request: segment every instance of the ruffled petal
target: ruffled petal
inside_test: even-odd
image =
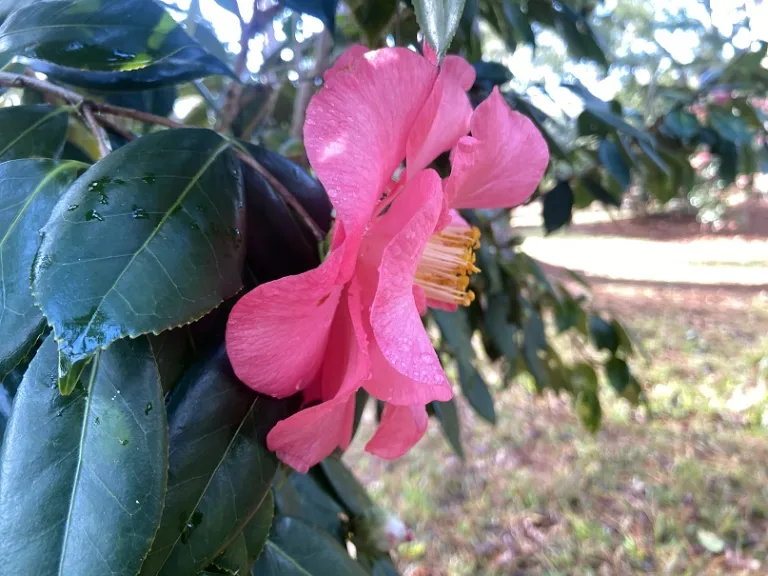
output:
[[[331,253],[319,267],[299,275],[286,277],[257,287],[238,301],[229,316],[226,333],[227,352],[235,372],[239,379],[258,392],[276,397],[287,397],[304,388],[315,379],[321,367],[331,326],[342,289],[334,285],[341,262],[342,250]]]
[[[423,436],[428,426],[428,417],[424,405],[404,406],[395,406],[387,404],[384,409],[380,423],[374,435],[366,445],[365,450],[370,453],[385,459],[396,459],[408,452]]]
[[[443,61],[433,88],[409,135],[407,145],[407,166],[409,174],[414,174],[426,167],[440,154],[454,147],[460,138],[469,133],[472,107],[466,92],[473,85],[475,78],[475,69],[462,58],[457,56],[448,56]]]
[[[438,70],[424,58],[405,48],[387,48],[366,53],[343,64],[329,77],[327,83],[313,98],[308,107],[304,129],[304,139],[308,157],[313,168],[326,189],[346,233],[344,262],[342,268],[342,281],[351,277],[360,242],[383,190],[404,158],[408,134],[431,90]]]
[[[373,378],[366,384],[366,389],[377,398],[398,405],[425,404],[433,400],[446,400],[452,396],[451,389],[432,344],[423,326],[413,291],[414,276],[424,249],[433,231],[442,206],[442,195],[440,178],[433,170],[425,170],[413,178],[385,216],[388,222],[382,222],[382,230],[399,223],[400,229],[383,250],[379,267],[378,282],[370,313],[370,326],[375,339],[370,345]]]
[[[354,416],[355,394],[368,375],[370,367],[367,351],[367,342],[362,324],[359,291],[354,283],[345,289],[330,335],[330,340],[321,374],[320,393],[322,403],[303,410],[277,424],[270,432],[267,438],[267,445],[281,460],[300,472],[305,472],[312,466],[332,453],[338,445],[344,450],[350,442]]]
[[[331,454],[344,440],[349,438],[351,432],[344,429],[347,424],[347,404],[350,404],[354,414],[355,395],[351,395],[339,401],[330,401],[305,409],[290,417],[277,423],[267,435],[267,446],[269,450],[274,451],[279,459],[301,473],[305,473],[314,465]]]
[[[539,183],[547,167],[549,156],[547,145],[542,136],[529,118],[509,108],[496,87],[492,94],[476,108],[471,120],[472,137],[462,137],[452,155],[452,172],[446,183],[446,202],[450,208],[499,208],[519,205],[532,195]]]

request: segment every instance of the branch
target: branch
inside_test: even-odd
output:
[[[308,81],[300,82],[297,94],[295,99],[290,132],[291,136],[298,139],[302,138],[306,110],[310,99],[314,91],[314,82]],[[318,36],[315,43],[315,56],[316,60],[313,77],[322,76],[328,66],[332,47],[332,39],[330,34],[325,28]]]
[[[171,128],[189,128],[183,124],[167,118],[131,109],[100,102],[93,102],[72,91],[39,79],[16,74],[0,72],[0,86],[31,88],[46,94],[54,95],[74,105],[81,107],[84,115],[90,114],[94,111],[165,126]],[[324,234],[317,224],[293,195],[267,170],[256,160],[248,154],[239,149],[232,149],[238,158],[262,175],[304,221],[318,241],[323,240]],[[114,130],[131,141],[136,136],[118,128]],[[111,128],[117,125],[101,117],[101,123]],[[97,121],[94,117],[94,121],[98,127]]]
[[[85,123],[93,134],[97,141],[100,157],[102,158],[110,154],[111,148],[107,141],[107,138],[101,126],[97,122],[94,116],[90,103],[84,102],[80,108],[80,112],[85,122]]]

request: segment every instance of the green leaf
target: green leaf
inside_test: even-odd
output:
[[[29,105],[0,108],[0,124],[3,128],[0,132],[0,162],[33,157],[44,157],[49,158],[58,157],[62,151],[65,142],[68,122],[68,112],[65,108],[61,108],[45,105]]]
[[[599,350],[607,350],[613,354],[617,349],[619,344],[619,340],[616,332],[612,324],[607,322],[598,315],[592,315],[589,319],[589,330],[592,341],[595,347]]]
[[[430,404],[440,424],[444,434],[448,440],[455,453],[463,460],[465,458],[460,432],[461,428],[457,408],[454,398],[446,402],[441,402],[435,401]]]
[[[754,136],[753,132],[748,126],[743,117],[734,115],[729,111],[714,107],[709,109],[709,120],[713,128],[725,139],[736,144],[747,144],[751,143]]]
[[[109,574],[134,576],[151,544],[160,517],[166,486],[168,439],[162,394],[146,339],[121,340],[97,356],[88,367],[74,393],[66,398],[57,392],[57,352],[54,338],[47,339],[33,360],[16,395],[13,413],[7,429],[0,466],[0,549],[4,571],[10,574]],[[151,404],[159,408],[148,412],[144,408]]]
[[[586,18],[564,3],[559,3],[557,8],[554,12],[554,23],[556,29],[565,42],[569,52],[575,59],[590,59],[606,70],[609,65],[604,50],[599,39],[595,34]]]
[[[13,399],[27,369],[26,364],[22,363],[15,368],[4,377],[0,382],[0,443],[2,440],[7,424],[12,412],[12,405]]]
[[[593,391],[583,391],[578,393],[576,400],[576,408],[577,414],[586,428],[591,432],[596,432],[600,427],[602,416],[601,406],[597,393]]]
[[[265,447],[266,434],[277,421],[286,417],[290,403],[259,396],[235,378],[223,348],[214,355],[190,369],[173,391],[168,406],[169,429],[171,449],[168,477],[168,489],[162,519],[150,552],[141,569],[141,576],[160,574],[164,575],[195,574],[203,569],[228,546],[255,514],[266,497],[277,469],[277,460]]]
[[[609,140],[605,139],[600,142],[598,153],[598,157],[610,175],[618,184],[623,192],[629,187],[631,181],[631,177],[629,168],[626,164],[620,149],[616,143]]]
[[[681,108],[678,108],[665,115],[661,126],[662,131],[681,140],[687,144],[697,137],[701,128],[695,115],[688,112]]]
[[[359,515],[375,505],[368,495],[365,489],[351,471],[344,464],[339,458],[332,456],[321,461],[320,466],[330,484],[334,490],[337,498],[345,507],[351,515]]]
[[[275,507],[273,494],[270,490],[257,511],[248,523],[229,545],[206,569],[206,573],[216,574],[245,575],[264,549],[273,520]]]
[[[516,363],[519,352],[517,333],[517,328],[508,321],[509,313],[509,296],[505,293],[488,294],[487,309],[484,315],[484,323],[486,332],[490,335],[494,343],[511,364]]]
[[[398,576],[398,572],[392,561],[389,557],[381,557],[375,559],[371,572],[371,576]]]
[[[283,0],[281,3],[293,10],[313,16],[321,20],[332,34],[335,28],[335,16],[338,4],[338,0]]]
[[[358,563],[351,559],[344,548],[329,535],[296,518],[282,517],[276,519],[269,539],[262,554],[251,571],[254,576],[299,576],[365,576],[366,572]]]
[[[206,572],[236,576],[240,574],[245,574],[251,565],[248,561],[248,551],[246,541],[242,532],[235,537],[221,554],[215,558],[211,565],[206,570]]]
[[[243,163],[243,170],[248,227],[246,237],[248,266],[257,278],[262,282],[300,273],[317,266],[320,262],[316,239],[301,219],[288,207],[283,199],[267,180],[250,167]],[[321,184],[293,162],[278,154],[252,144],[245,144],[247,151],[287,189],[301,204],[323,231],[327,233],[331,225],[331,205]]]
[[[355,405],[355,409],[351,439],[354,439],[362,419],[363,414],[370,396],[366,390],[362,387],[356,392]]]
[[[465,0],[414,0],[413,4],[418,22],[427,40],[435,50],[439,61],[444,56],[457,30],[463,12]]]
[[[110,94],[106,99],[107,103],[149,113],[157,116],[166,117],[172,112],[177,96],[177,90],[175,86],[167,86],[156,89],[137,92],[125,92]]]
[[[496,417],[493,399],[486,383],[473,364],[475,357],[471,341],[471,332],[465,311],[461,308],[453,312],[438,310],[432,311],[440,329],[443,340],[455,357],[458,365],[460,384],[464,395],[478,415],[491,424],[495,424]]]
[[[625,361],[619,358],[613,357],[605,364],[604,370],[609,383],[616,391],[618,395],[623,395],[625,389],[629,383],[631,376],[628,366]]]
[[[158,4],[150,0],[55,0],[31,4],[16,11],[0,26],[0,53],[11,53],[35,60],[32,66],[50,76],[75,85],[109,89],[143,88],[171,84],[212,74],[231,74],[226,65],[208,53]]]
[[[240,231],[243,227],[243,204],[241,174],[225,140],[211,130],[181,129],[151,133],[117,150],[94,165],[66,192],[43,230],[44,237],[34,269],[33,293],[54,331],[62,352],[73,361],[85,358],[119,338],[169,329],[195,320],[240,290],[244,250]]]
[[[356,21],[361,29],[365,34],[369,46],[376,46],[379,39],[382,34],[387,28],[396,12],[398,2],[395,0],[353,0],[348,2],[353,12]]]
[[[712,554],[721,554],[725,549],[726,545],[725,541],[716,534],[710,531],[699,529],[696,532],[696,536],[699,544]]]
[[[166,395],[177,384],[190,362],[193,353],[188,326],[173,330],[165,331],[157,335],[148,335],[150,350],[155,359],[163,391]]]
[[[44,331],[46,323],[42,313],[34,304],[29,285],[29,274],[40,243],[39,231],[46,222],[64,190],[76,179],[78,172],[87,166],[78,162],[41,159],[25,159],[0,163],[0,255],[0,359],[0,380],[27,354]]]
[[[558,182],[553,188],[543,195],[542,200],[542,211],[546,232],[550,233],[566,225],[570,224],[571,220],[574,197],[573,192],[568,182],[563,180]]]
[[[275,507],[273,492],[269,491],[257,511],[245,527],[243,533],[248,553],[249,566],[253,564],[262,552],[266,543],[274,519]]]
[[[298,518],[323,530],[338,540],[343,542],[344,530],[340,517],[345,511],[333,495],[322,487],[312,474],[295,474],[291,472],[284,472],[275,480],[275,505],[277,514]]]

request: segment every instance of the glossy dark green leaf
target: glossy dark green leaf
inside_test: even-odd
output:
[[[248,569],[251,565],[248,560],[248,550],[244,534],[241,532],[233,539],[222,553],[214,559],[210,566],[205,569],[207,573],[221,574],[235,576],[242,574],[246,574]]]
[[[367,405],[370,396],[366,390],[362,387],[356,392],[355,407],[355,412],[354,416],[352,434],[351,438],[354,439],[359,428],[365,408]]]
[[[200,129],[181,129],[151,133],[117,150],[90,168],[63,196],[44,229],[45,236],[34,269],[33,291],[36,299],[53,328],[62,351],[73,361],[83,359],[121,337],[165,330],[195,320],[240,290],[244,248],[242,240],[243,210],[242,184],[239,168],[225,140],[214,132]]]
[[[0,380],[4,377],[30,350],[44,331],[46,324],[44,317],[34,303],[29,284],[30,271],[40,243],[40,230],[45,224],[64,191],[87,166],[78,162],[37,159],[25,159],[0,163],[0,242],[0,346]]]
[[[613,325],[597,315],[592,315],[589,319],[589,330],[592,342],[598,350],[607,350],[614,354],[619,344],[619,340]]]
[[[87,71],[96,75],[101,72],[118,80],[121,73],[130,76],[136,72],[156,67],[153,73],[165,83],[172,83],[189,78],[190,69],[196,69],[192,77],[210,74],[229,74],[225,65],[202,49],[164,9],[151,0],[55,0],[31,4],[16,11],[0,26],[0,52],[7,52],[50,63],[71,71]]]
[[[12,403],[27,367],[23,362],[15,368],[0,380],[0,441],[1,443],[7,424],[12,412]]]
[[[605,364],[604,370],[609,383],[616,391],[621,396],[630,381],[631,376],[628,366],[625,361],[619,358],[613,357]]]
[[[477,61],[472,64],[476,73],[476,77],[474,87],[489,92],[496,86],[504,84],[512,79],[512,74],[508,67],[496,62]]]
[[[344,533],[344,527],[340,517],[346,512],[334,495],[324,489],[311,473],[306,475],[284,472],[275,480],[275,505],[277,514],[301,519],[331,535],[339,541],[343,541]]]
[[[293,10],[316,17],[321,20],[326,27],[333,33],[335,28],[335,16],[338,4],[338,0],[283,0],[282,4]]]
[[[65,143],[68,119],[68,113],[66,109],[45,105],[29,105],[0,108],[0,124],[3,128],[0,132],[0,162],[17,159],[36,157],[54,158],[59,156]]]
[[[374,506],[373,502],[370,498],[365,489],[349,468],[337,457],[331,456],[320,462],[320,467],[334,490],[337,498],[352,515],[359,515]]]
[[[614,112],[608,102],[601,100],[589,92],[586,88],[579,84],[562,83],[562,85],[584,99],[585,109],[577,120],[580,136],[595,134],[601,136],[606,136],[617,130],[640,141],[653,145],[655,140],[650,134],[628,123],[620,116]]]
[[[252,518],[266,497],[277,469],[277,460],[265,447],[266,434],[277,421],[286,417],[291,403],[259,396],[235,378],[223,348],[211,357],[199,363],[189,370],[173,391],[167,407],[171,450],[169,464],[168,489],[162,519],[150,552],[141,569],[141,576],[160,574],[165,575],[195,574],[203,569],[223,551]]]
[[[464,452],[460,432],[461,428],[455,399],[452,399],[447,402],[439,402],[435,401],[431,403],[435,416],[438,420],[445,435],[455,453],[463,460],[464,458]]]
[[[248,556],[249,566],[253,564],[263,551],[274,519],[275,507],[275,503],[273,493],[269,491],[257,511],[248,523],[243,530],[243,534],[248,552]]]
[[[598,156],[603,165],[622,190],[626,190],[629,186],[631,181],[631,176],[629,168],[626,163],[619,147],[616,143],[610,140],[605,139],[600,142],[598,152]]]
[[[426,39],[435,50],[439,60],[445,54],[457,30],[463,12],[465,0],[412,0],[417,19]]]
[[[347,554],[346,550],[329,535],[298,519],[289,517],[277,517],[264,550],[251,571],[254,576],[366,576],[365,570]]]
[[[458,365],[459,377],[462,392],[478,415],[490,423],[495,425],[496,417],[493,399],[486,383],[474,365],[474,353],[471,342],[472,335],[464,309],[460,309],[452,313],[436,309],[433,313],[440,329],[443,340],[455,357]]]
[[[156,362],[163,392],[167,394],[179,381],[185,371],[191,363],[194,354],[189,327],[182,327],[172,330],[164,331],[158,335],[148,334],[150,350]]]
[[[484,320],[485,330],[492,339],[500,351],[507,359],[511,363],[516,363],[519,351],[517,333],[517,328],[509,322],[509,299],[506,293],[501,292],[488,295],[486,314],[484,316]]]
[[[150,113],[162,117],[168,116],[171,112],[177,97],[177,90],[175,86],[168,86],[152,90],[147,90],[139,92],[130,92],[110,94],[105,100],[109,103],[115,105]]]
[[[0,550],[4,571],[10,574],[110,574],[134,576],[151,544],[160,517],[166,486],[168,438],[162,394],[146,338],[118,341],[92,361],[72,395],[65,397],[58,394],[56,342],[50,336],[34,358],[15,397],[13,414],[7,427],[0,466]]]
[[[247,251],[247,262],[252,272],[260,282],[273,280],[281,277],[300,273],[317,266],[320,262],[317,241],[305,224],[289,207],[267,180],[247,165],[243,165],[247,218],[249,223],[246,236]],[[246,144],[247,151],[268,170],[302,205],[323,231],[327,233],[331,223],[331,205],[321,184],[298,166],[281,155],[251,144]]]
[[[571,220],[574,197],[572,189],[567,181],[559,181],[553,188],[543,195],[542,200],[543,211],[542,211],[546,232],[550,233],[566,225],[570,224]]]

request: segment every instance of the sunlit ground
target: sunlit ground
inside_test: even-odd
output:
[[[496,390],[498,423],[493,429],[462,404],[463,441],[468,458],[463,463],[453,455],[435,425],[411,454],[392,464],[362,454],[363,439],[371,433],[374,418],[370,414],[347,458],[381,504],[396,510],[415,532],[416,540],[398,549],[399,568],[407,575],[535,574],[768,574],[768,276],[768,242],[756,235],[745,238],[691,236],[670,225],[654,238],[623,238],[615,229],[593,237],[579,227],[569,235],[528,241],[525,248],[538,259],[555,266],[570,265],[591,275],[596,307],[612,310],[631,326],[643,342],[650,361],[637,360],[634,367],[649,391],[652,413],[633,409],[605,392],[603,429],[593,437],[579,423],[566,399],[532,396],[528,377],[521,377],[509,390]]]

